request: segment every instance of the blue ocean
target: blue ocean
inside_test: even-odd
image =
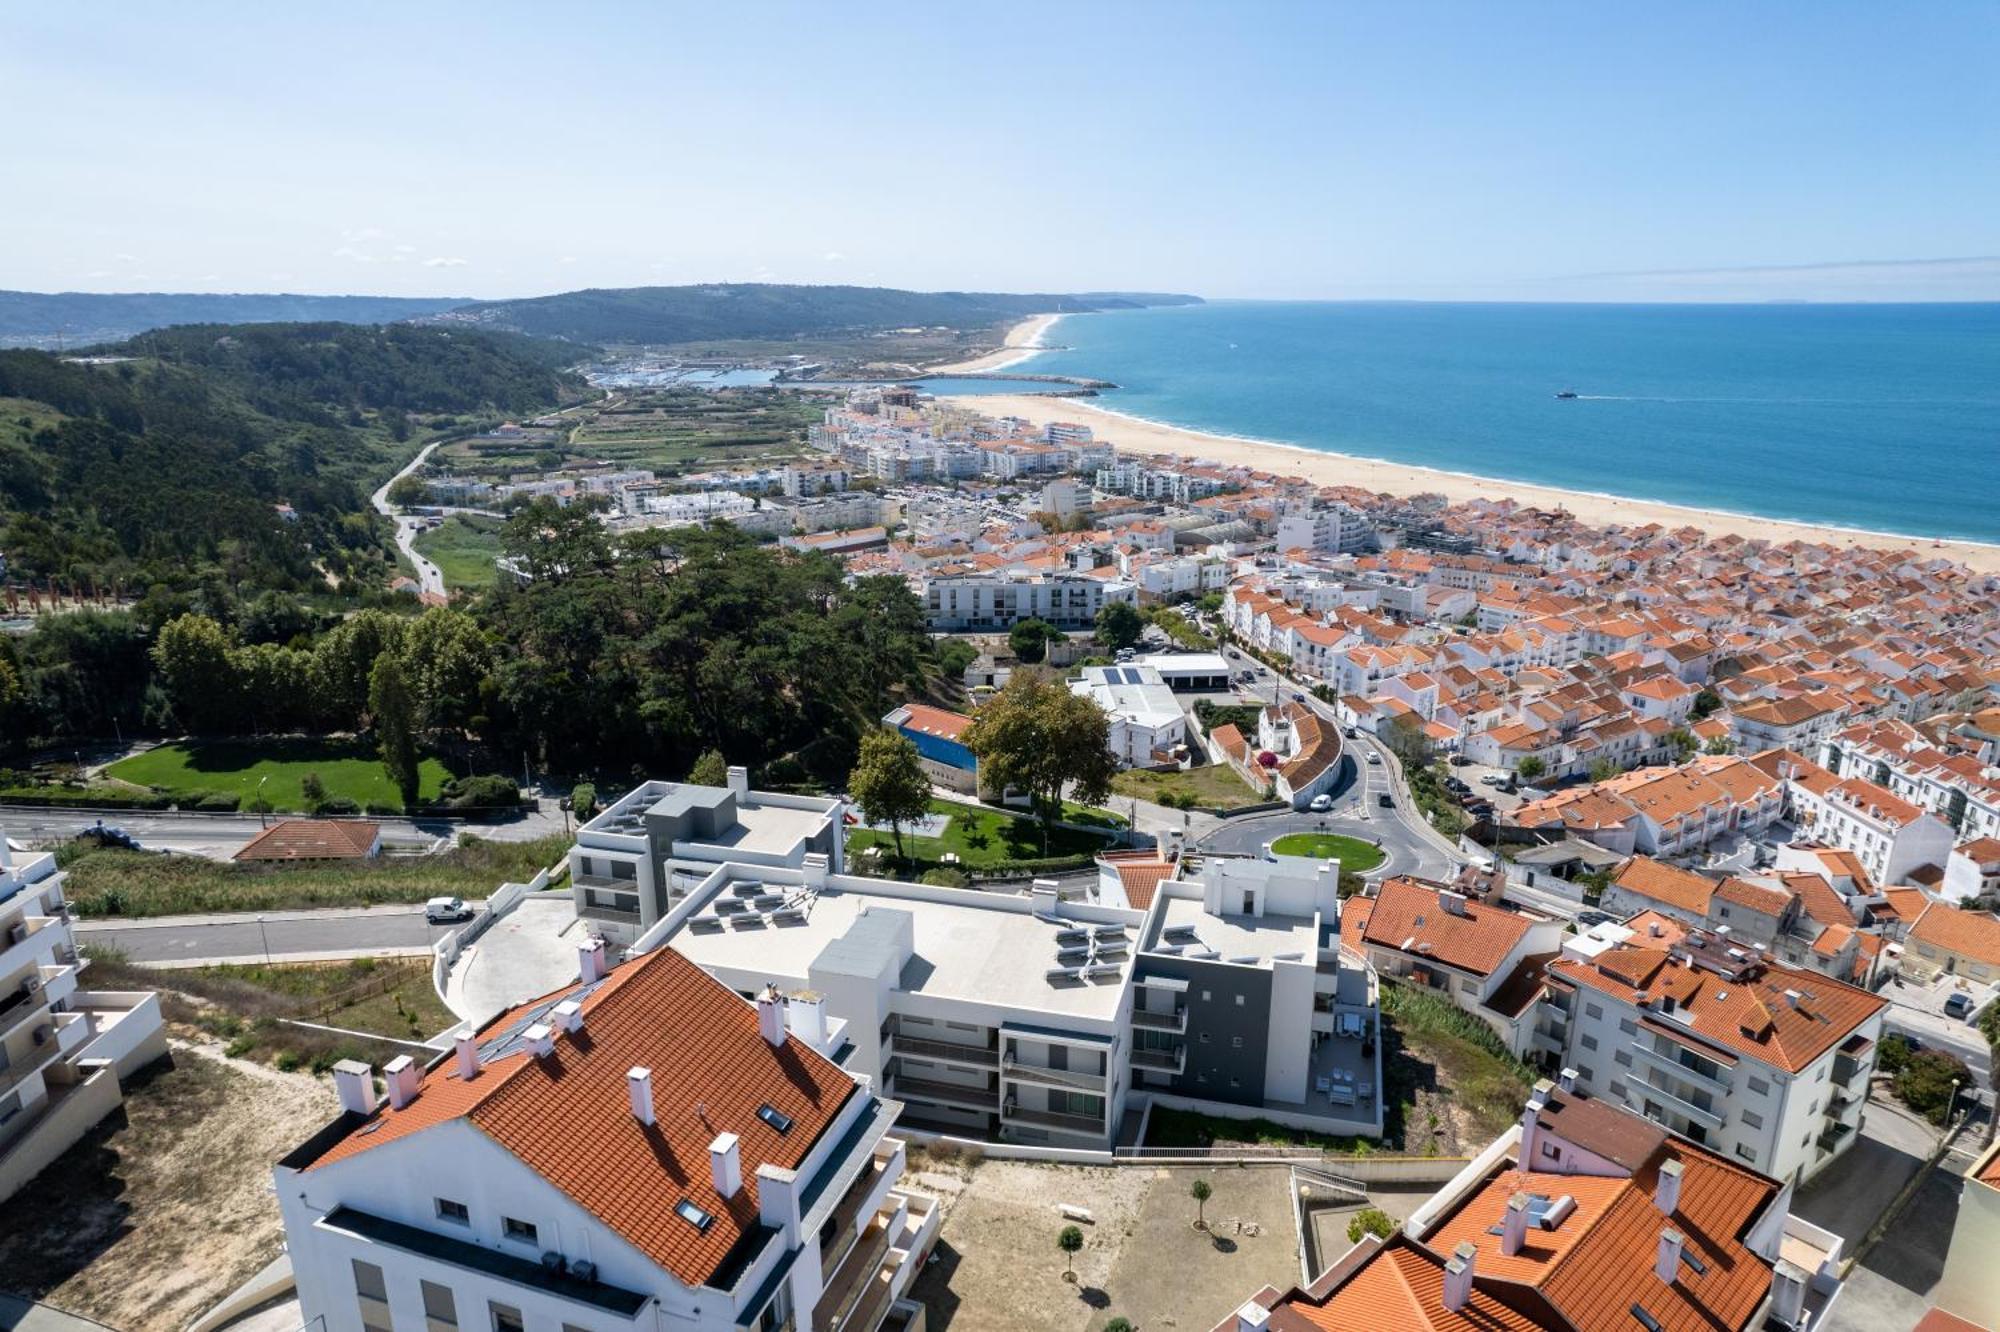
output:
[[[1100,405],[1167,424],[1485,476],[1745,513],[1896,533],[2000,542],[2000,305],[1646,305],[1234,302],[1064,317],[1047,335],[1055,348],[1011,369],[1104,378],[1120,384]]]

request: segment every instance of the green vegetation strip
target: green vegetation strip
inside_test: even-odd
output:
[[[1295,833],[1280,838],[1271,846],[1275,855],[1307,857],[1320,860],[1337,858],[1343,870],[1362,874],[1379,866],[1386,857],[1378,847],[1357,838],[1337,834]]]
[[[137,786],[148,787],[186,802],[210,793],[235,793],[247,806],[260,795],[275,810],[301,810],[307,807],[300,784],[308,773],[317,773],[329,798],[348,798],[362,808],[401,810],[401,801],[374,749],[365,745],[323,740],[279,739],[256,741],[201,741],[166,744],[110,765],[105,775]],[[420,799],[433,800],[451,774],[438,759],[424,759],[421,766]]]
[[[1388,1107],[1405,1115],[1420,1086],[1455,1101],[1468,1118],[1471,1140],[1484,1143],[1502,1132],[1518,1118],[1534,1079],[1530,1070],[1511,1055],[1493,1029],[1433,990],[1384,979],[1379,990]],[[1399,1135],[1405,1150],[1417,1150],[1409,1135],[1417,1127],[1404,1122]]]
[[[1041,825],[1036,821],[955,802],[939,800],[931,802],[931,812],[950,819],[940,837],[917,837],[906,831],[903,837],[904,858],[902,867],[918,874],[945,867],[942,855],[953,852],[959,859],[957,867],[968,872],[1050,869],[1060,863],[1086,863],[1108,844],[1105,836],[1059,827],[1049,828],[1045,850]],[[850,860],[869,847],[880,847],[884,858],[895,857],[896,843],[892,834],[859,826],[849,831],[847,846]],[[866,859],[854,862],[866,866]]]
[[[66,894],[84,918],[137,918],[192,913],[261,911],[421,902],[432,896],[487,897],[504,882],[524,882],[565,855],[571,839],[555,836],[525,842],[490,842],[467,836],[458,848],[433,857],[380,860],[363,865],[266,868],[216,862],[193,856],[167,856],[112,850],[86,851],[64,859],[69,875]]]
[[[1113,779],[1114,793],[1174,807],[1231,809],[1262,803],[1265,797],[1250,788],[1227,764],[1210,764],[1182,771],[1159,772],[1135,769],[1121,772]]]
[[[454,515],[443,520],[440,525],[419,535],[413,543],[416,550],[437,565],[448,589],[479,591],[492,587],[496,576],[496,562],[503,552],[498,520]]]

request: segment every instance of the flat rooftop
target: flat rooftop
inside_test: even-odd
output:
[[[1169,897],[1158,921],[1158,935],[1146,942],[1147,951],[1157,951],[1190,938],[1184,931],[1192,931],[1192,942],[1180,955],[1201,958],[1200,949],[1214,950],[1222,961],[1249,959],[1261,964],[1280,954],[1295,954],[1307,962],[1316,961],[1319,942],[1312,917],[1269,913],[1262,915],[1211,915],[1197,898]]]
[[[827,888],[811,903],[806,921],[755,925],[728,919],[718,928],[681,927],[669,944],[706,969],[731,971],[757,978],[805,980],[823,951],[845,938],[864,910],[907,912],[912,919],[912,955],[902,970],[898,988],[916,994],[1107,1021],[1114,1019],[1130,975],[1137,942],[1137,927],[1127,928],[1127,950],[1114,973],[1083,981],[1050,981],[1047,973],[1058,964],[1057,926],[1025,912],[864,891],[845,886]],[[718,901],[730,896],[725,886]]]
[[[739,799],[736,812],[736,822],[715,838],[703,840],[701,844],[768,854],[785,854],[795,849],[800,842],[813,835],[827,820],[827,811],[749,804]]]

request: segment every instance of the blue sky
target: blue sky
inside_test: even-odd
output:
[[[1219,296],[1570,299],[2000,299],[2000,4],[1463,4],[681,5],[14,5],[0,13],[0,97],[12,122],[0,230],[0,288],[96,290],[276,290],[502,297],[583,287],[745,279],[1011,290],[1142,288]]]

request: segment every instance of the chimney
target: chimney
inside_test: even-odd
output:
[[[786,1025],[784,1001],[774,984],[768,984],[756,1000],[760,1032],[769,1045],[775,1048],[782,1048],[786,1039]]]
[[[1236,1312],[1231,1332],[1266,1332],[1269,1326],[1270,1311],[1254,1301],[1244,1303]]]
[[[1446,912],[1455,916],[1463,917],[1467,915],[1467,899],[1463,894],[1451,891],[1440,891],[1438,895],[1440,904]]]
[[[1660,1234],[1656,1252],[1655,1275],[1664,1283],[1671,1285],[1678,1278],[1682,1248],[1685,1241],[1682,1233],[1671,1228],[1663,1228]]]
[[[632,1114],[641,1124],[649,1126],[655,1124],[655,1116],[651,1069],[644,1067],[634,1067],[629,1069],[627,1074],[628,1094]]]
[[[578,947],[580,980],[584,984],[590,984],[603,978],[607,973],[605,941],[600,937],[592,937]]]
[[[371,1114],[375,1106],[371,1069],[368,1064],[349,1059],[337,1062],[334,1067],[334,1081],[343,1111],[363,1115]]]
[[[1446,1311],[1456,1313],[1464,1309],[1472,1290],[1477,1248],[1471,1241],[1463,1241],[1454,1248],[1452,1258],[1446,1263],[1443,1291],[1443,1303]]]
[[[547,1057],[553,1054],[554,1047],[553,1030],[545,1023],[535,1023],[527,1028],[524,1034],[525,1039],[532,1054],[538,1058]]]
[[[1773,1269],[1770,1303],[1771,1320],[1781,1326],[1788,1328],[1799,1328],[1803,1322],[1804,1306],[1810,1274],[1799,1266],[1786,1259],[1780,1258]]]
[[[738,765],[728,767],[726,778],[727,789],[740,798],[747,797],[749,790],[747,768]]]
[[[401,1109],[415,1099],[421,1084],[422,1073],[410,1056],[406,1054],[396,1057],[384,1065],[383,1071],[387,1085],[390,1102],[394,1108]]]
[[[1669,1159],[1659,1167],[1653,1198],[1656,1206],[1664,1216],[1671,1217],[1677,1211],[1683,1179],[1684,1166],[1678,1159]]]
[[[1578,1072],[1572,1067],[1565,1067],[1560,1071],[1558,1082],[1560,1089],[1566,1093],[1574,1092]]]
[[[1786,989],[1782,994],[1788,1006],[1796,1011],[1799,1007],[1802,997],[1801,992],[1795,989]]]
[[[1518,1165],[1521,1170],[1535,1170],[1537,1161],[1536,1150],[1539,1133],[1539,1113],[1546,1105],[1553,1086],[1546,1078],[1536,1083],[1525,1105],[1521,1125],[1521,1134],[1518,1152]]]
[[[454,1047],[458,1074],[463,1079],[469,1080],[477,1076],[480,1068],[480,1060],[477,1041],[473,1036],[463,1035],[455,1038]]]
[[[1648,923],[1648,931],[1651,936],[1656,938],[1661,936],[1663,932],[1661,923],[1657,920]]]
[[[797,1171],[766,1163],[756,1169],[760,1221],[780,1233],[788,1247],[797,1245],[800,1239],[801,1203]]]
[[[805,887],[820,889],[825,887],[830,865],[829,858],[826,854],[814,852],[805,854],[802,859],[802,882]]]
[[[580,1004],[574,998],[558,1003],[553,1010],[557,1025],[563,1032],[576,1033],[582,1029],[583,1023]]]
[[[717,1135],[709,1145],[712,1181],[718,1195],[725,1199],[733,1198],[742,1187],[740,1150],[738,1136],[727,1131]]]
[[[826,1039],[825,1002],[822,996],[812,991],[800,991],[789,996],[787,1003],[787,1022],[790,1029],[801,1037],[805,1043],[816,1050],[823,1049]]]
[[[1503,1218],[1503,1228],[1501,1240],[1501,1254],[1509,1257],[1517,1255],[1523,1246],[1528,1226],[1529,1195],[1524,1192],[1516,1192],[1509,1198]]]

